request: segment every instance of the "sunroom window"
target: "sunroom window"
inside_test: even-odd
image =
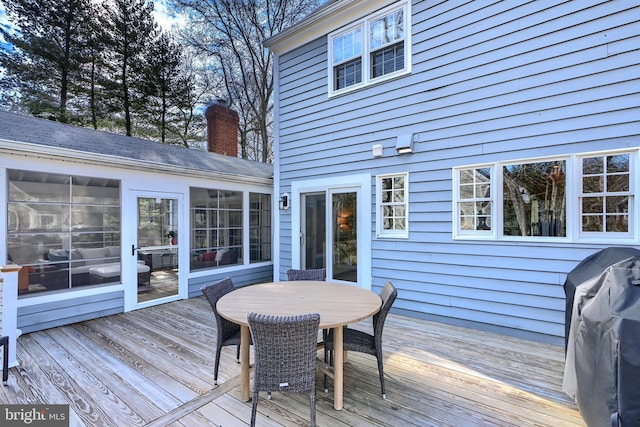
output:
[[[354,23],[345,29],[341,29],[329,35],[329,94],[332,95],[410,72],[410,41],[408,37],[410,30],[407,18],[409,14],[409,3],[405,2],[399,6],[395,5],[385,9]]]
[[[192,271],[203,269],[233,265],[242,263],[243,244],[242,240],[243,232],[243,193],[239,191],[234,191],[199,188],[190,188],[191,206],[191,255],[190,266]]]
[[[120,181],[112,179],[20,170],[8,170],[8,202],[7,259],[23,267],[19,276],[18,291],[21,296],[31,294],[64,290],[105,283],[98,274],[99,268],[108,266],[120,273],[120,238],[121,234]],[[119,283],[119,275],[110,282]]]

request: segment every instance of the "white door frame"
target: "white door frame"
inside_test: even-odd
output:
[[[330,191],[349,188],[357,193],[357,212],[358,260],[357,269],[358,279],[357,286],[370,290],[372,285],[371,262],[371,197],[372,187],[370,174],[358,174],[344,176],[324,178],[317,178],[308,180],[292,182],[291,188],[292,192],[291,205],[291,246],[292,268],[300,268],[301,263],[299,238],[302,231],[300,197],[302,193],[324,192],[328,195]],[[331,208],[331,198],[326,204]],[[327,263],[332,259],[327,255]]]
[[[185,196],[181,193],[138,190],[129,190],[129,210],[132,214],[129,223],[129,239],[122,239],[122,272],[124,288],[124,309],[128,311],[186,298],[188,297],[188,257],[184,256],[188,253],[189,238],[180,238],[184,233],[178,232],[178,266],[179,272],[178,291],[176,295],[138,303],[137,282],[137,250],[132,255],[132,247],[137,247],[138,220],[138,205],[137,201],[138,197],[149,198],[178,199],[178,222],[180,231],[184,230],[187,219],[185,212]],[[123,234],[125,229],[123,226]]]

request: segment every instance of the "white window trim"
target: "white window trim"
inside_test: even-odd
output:
[[[453,194],[453,207],[452,212],[454,231],[454,238],[475,239],[479,239],[483,240],[496,238],[497,221],[496,216],[497,209],[496,200],[496,164],[491,163],[489,164],[481,164],[455,168],[452,170]],[[489,167],[492,179],[490,183],[491,215],[490,230],[461,230],[460,217],[457,207],[460,200],[460,171],[471,169],[480,169]]]
[[[409,236],[409,210],[410,206],[409,199],[410,195],[409,188],[409,172],[403,172],[399,173],[394,173],[379,175],[376,176],[376,238],[390,238],[407,239]],[[382,201],[382,189],[381,182],[383,178],[398,177],[403,175],[405,184],[404,189],[405,221],[405,230],[384,230],[382,226],[383,224]]]
[[[637,192],[638,188],[636,184],[640,174],[638,171],[638,156],[640,152],[633,149],[625,149],[627,150],[604,151],[593,153],[581,153],[576,156],[574,182],[576,182],[574,200],[576,204],[577,222],[576,220],[575,234],[579,240],[602,243],[603,240],[609,241],[613,239],[615,242],[626,240],[632,243],[637,243],[639,237],[638,233],[639,225],[638,208],[639,196]],[[583,195],[581,181],[582,175],[581,166],[583,158],[605,156],[629,153],[629,169],[630,173],[629,188],[629,193],[633,198],[633,203],[629,203],[629,229],[627,233],[585,232],[581,230],[582,214],[582,207],[579,201]],[[620,238],[614,238],[616,234],[622,235]]]
[[[490,163],[467,165],[452,168],[452,236],[454,240],[489,240],[531,242],[544,242],[563,243],[572,242],[602,244],[639,244],[640,214],[639,206],[640,198],[638,191],[637,181],[640,177],[640,146],[631,148],[572,154],[504,161]],[[556,160],[566,161],[566,237],[536,236],[508,236],[503,234],[503,197],[502,190],[503,186],[502,169],[504,165],[538,162]],[[608,156],[627,153],[630,157],[630,193],[633,197],[633,201],[629,205],[629,229],[628,233],[581,232],[581,208],[579,202],[581,194],[582,172],[581,165],[582,159],[586,157]],[[492,168],[491,194],[493,209],[490,232],[484,232],[472,230],[460,230],[460,219],[456,207],[459,201],[459,171],[487,167]]]
[[[328,96],[331,97],[350,92],[370,85],[379,83],[411,73],[412,62],[411,55],[412,50],[411,33],[411,3],[409,1],[391,5],[373,14],[329,34],[327,38],[328,57],[327,62],[328,84]],[[405,67],[401,70],[375,78],[371,78],[370,51],[370,43],[369,30],[371,22],[398,9],[404,9],[405,24],[404,33],[404,54]],[[362,58],[362,82],[337,90],[335,88],[333,56],[333,39],[351,31],[361,26],[363,40],[361,41],[362,47],[361,60]]]

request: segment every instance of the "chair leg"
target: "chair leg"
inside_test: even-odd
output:
[[[333,350],[327,350],[325,346],[324,355],[324,360],[326,365],[328,361],[328,367],[333,366]],[[325,373],[324,376],[324,389],[325,393],[328,393],[328,377]]]
[[[314,389],[310,394],[310,425],[311,427],[315,427],[316,425],[316,394]]]
[[[382,354],[378,354],[380,355],[376,355],[378,366],[380,380],[381,386],[381,390],[383,399],[387,398],[385,391],[384,378],[383,363]]]
[[[8,380],[8,372],[9,342],[9,336],[2,336],[0,339],[0,343],[3,347],[3,372],[2,376],[3,380],[3,385],[7,386]]]
[[[240,363],[240,344],[238,344],[237,347],[236,359],[237,363]]]
[[[216,354],[214,372],[214,385],[217,385],[217,381],[219,368],[220,358],[222,346],[218,346],[216,349]]]
[[[256,420],[257,409],[258,401],[258,392],[254,391],[253,395],[251,419],[250,426],[253,427],[255,426]]]

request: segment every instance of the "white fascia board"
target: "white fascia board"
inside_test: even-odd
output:
[[[273,179],[268,179],[232,174],[216,171],[209,172],[182,166],[163,164],[110,155],[85,152],[57,147],[0,139],[0,154],[19,155],[54,160],[86,164],[107,165],[118,168],[139,171],[146,170],[182,176],[189,176],[203,178],[210,178],[222,181],[269,185],[273,186]]]
[[[281,55],[299,47],[316,39],[325,36],[333,31],[398,1],[399,0],[341,0],[329,4],[325,7],[321,7],[314,13],[298,23],[284,30],[265,41],[264,45],[277,55]]]

